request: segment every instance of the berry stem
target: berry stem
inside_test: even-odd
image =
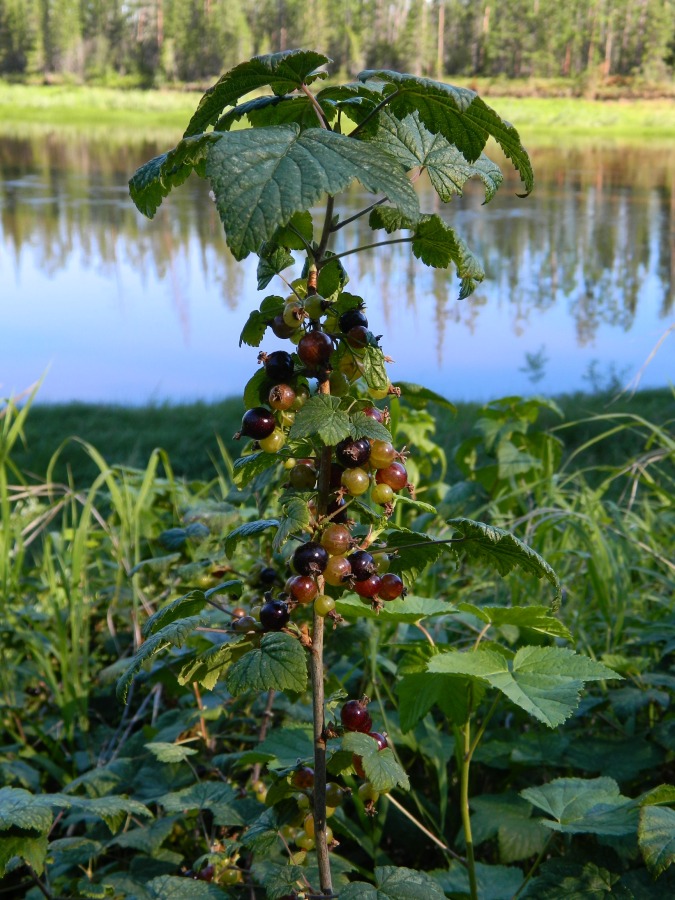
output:
[[[317,861],[319,870],[320,888],[324,895],[332,895],[332,882],[326,834],[326,751],[324,697],[324,671],[323,652],[325,619],[315,611],[313,615],[312,646],[310,656],[310,667],[312,686],[314,753],[314,781],[313,804]],[[330,472],[332,456],[332,447],[324,447],[321,452],[318,481],[318,496],[317,501],[318,515],[326,515],[330,490]],[[318,389],[319,393],[330,394],[329,381],[319,383]]]
[[[469,797],[469,778],[471,757],[473,750],[471,742],[470,716],[462,730],[464,741],[464,750],[462,758],[460,790],[460,800],[461,814],[464,831],[467,854],[467,865],[471,900],[478,900],[474,853],[470,818]]]

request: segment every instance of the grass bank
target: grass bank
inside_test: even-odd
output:
[[[95,444],[109,463],[144,468],[154,448],[160,447],[167,451],[176,475],[191,480],[209,480],[215,476],[214,462],[221,459],[218,441],[219,436],[231,455],[237,457],[241,447],[231,438],[240,425],[243,408],[240,398],[232,398],[221,402],[139,407],[108,406],[79,403],[33,406],[25,424],[23,446],[15,448],[13,460],[24,472],[44,474],[54,452],[62,446],[55,477],[63,481],[72,477],[78,487],[88,485],[97,474],[96,466],[73,437]],[[550,414],[541,423],[553,427],[561,426],[557,433],[564,442],[567,453],[571,453],[611,427],[609,422],[596,417],[605,415],[633,414],[663,425],[675,418],[675,397],[669,389],[643,391],[614,401],[607,394],[574,394],[556,399],[565,418],[560,419]],[[455,447],[469,436],[481,410],[481,404],[463,403],[458,405],[456,417],[438,416],[437,437],[450,462],[450,480],[460,477],[452,462]],[[644,450],[644,437],[627,429],[619,441],[606,440],[591,446],[584,453],[583,464],[591,469],[609,465],[619,465],[629,456],[636,456]]]
[[[13,85],[0,82],[0,134],[27,135],[43,132],[100,133],[109,132],[111,139],[131,142],[152,138],[172,140],[181,132],[201,96],[201,92],[170,90],[126,90],[90,87]],[[629,141],[666,140],[675,136],[675,104],[672,98],[626,97],[604,100],[565,96],[522,96],[522,90],[515,96],[502,95],[501,86],[471,82],[470,86],[479,88],[505,118],[515,121],[530,144],[578,140],[582,138]]]

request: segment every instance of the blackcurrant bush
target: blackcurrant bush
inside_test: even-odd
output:
[[[343,313],[339,319],[339,323],[340,331],[344,333],[348,332],[353,328],[359,326],[363,327],[367,329],[368,325],[368,319],[360,308],[353,308]]]
[[[346,438],[338,443],[335,448],[335,453],[337,461],[346,468],[354,468],[364,466],[369,460],[371,453],[371,446],[369,441],[365,438],[360,438],[355,440],[351,438]]]
[[[260,614],[260,623],[265,631],[279,631],[289,622],[290,616],[287,604],[283,601],[279,600],[269,600],[261,607]]]
[[[263,439],[272,434],[276,426],[276,421],[272,412],[264,407],[255,407],[246,411],[243,417],[240,432],[233,436],[237,439],[244,436],[257,440]]]
[[[320,544],[316,542],[311,541],[303,544],[296,548],[292,558],[293,566],[296,572],[303,575],[315,575],[323,572],[328,562],[329,555],[326,549]]]
[[[381,583],[378,595],[380,599],[387,601],[393,600],[405,594],[405,588],[403,582],[399,576],[393,573],[386,573],[381,576]]]
[[[318,330],[313,330],[303,336],[298,345],[298,354],[301,360],[309,369],[314,370],[318,368],[325,368],[329,361],[333,349],[333,345],[329,336],[323,332]]]
[[[363,701],[355,700],[349,700],[342,706],[340,714],[341,722],[346,731],[368,733],[372,729],[372,721],[366,705]]]
[[[372,555],[366,551],[362,550],[358,550],[349,555],[348,560],[350,563],[353,575],[356,581],[364,581],[376,573],[376,568],[374,559]]]
[[[294,369],[294,363],[293,359],[289,353],[285,351],[275,351],[265,357],[264,364],[266,374],[269,379],[277,384],[288,381],[292,377]]]

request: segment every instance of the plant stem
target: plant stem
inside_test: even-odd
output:
[[[464,749],[461,768],[460,799],[461,814],[464,831],[467,854],[467,865],[469,880],[471,900],[478,900],[474,855],[469,804],[469,780],[470,766],[472,751],[471,740],[470,717],[463,729],[464,743]]]
[[[324,675],[323,652],[325,619],[314,610],[313,617],[312,642],[310,657],[310,667],[312,687],[314,754],[314,775],[313,808],[317,860],[319,872],[320,888],[324,895],[332,895],[332,881],[326,835],[326,749],[324,709]],[[329,445],[321,450],[318,484],[318,516],[326,514],[330,490],[330,474],[332,455],[332,450]],[[329,381],[319,383],[319,393],[330,394]]]
[[[553,831],[542,848],[517,891],[513,895],[512,900],[516,900],[525,888],[535,873],[546,853],[555,834]]]
[[[351,216],[346,219],[342,220],[335,225],[331,227],[331,232],[336,232],[347,225],[352,223],[373,210],[387,201],[388,198],[384,197],[379,200]]]
[[[318,267],[323,259],[330,237],[334,206],[334,199],[332,195],[328,195],[326,206],[323,229],[318,249],[315,255],[315,261]],[[333,256],[328,259],[333,259]]]
[[[304,83],[301,87],[302,92],[308,97],[316,113],[319,120],[320,127],[326,130],[331,130],[325,117],[323,110],[313,94]]]
[[[369,249],[401,243],[408,243],[413,241],[414,237],[408,237],[379,242],[360,246],[329,257],[322,263],[324,264],[351,254],[361,252]]]
[[[398,88],[386,97],[365,117],[363,121],[350,132],[349,137],[354,137],[358,132],[364,128],[366,124],[401,92]]]

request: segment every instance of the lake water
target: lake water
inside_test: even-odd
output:
[[[622,385],[639,376],[641,387],[664,385],[675,380],[675,157],[671,147],[531,149],[538,184],[529,199],[516,198],[520,183],[511,171],[496,198],[485,207],[478,182],[441,211],[483,262],[487,278],[469,300],[457,301],[458,283],[455,274],[429,269],[416,262],[404,244],[345,259],[351,278],[349,289],[367,298],[371,330],[384,334],[383,349],[397,362],[389,370],[393,380],[418,381],[456,400],[485,400],[511,393],[554,393],[601,386],[617,377]],[[18,393],[45,374],[38,398],[44,402],[78,400],[130,403],[217,399],[237,393],[256,368],[257,349],[238,346],[238,335],[249,310],[262,299],[255,282],[256,258],[237,265],[227,251],[218,218],[204,183],[195,178],[169,197],[152,223],[138,214],[128,198],[126,181],[137,165],[164,149],[148,144],[124,148],[42,136],[34,139],[0,138],[0,307],[0,394]],[[362,222],[340,232],[339,251],[372,240]],[[421,188],[424,209],[435,212],[434,197]],[[363,200],[355,190],[348,198],[348,210],[357,210]],[[281,345],[271,334],[261,347],[269,351]],[[278,279],[265,293],[286,293]]]

